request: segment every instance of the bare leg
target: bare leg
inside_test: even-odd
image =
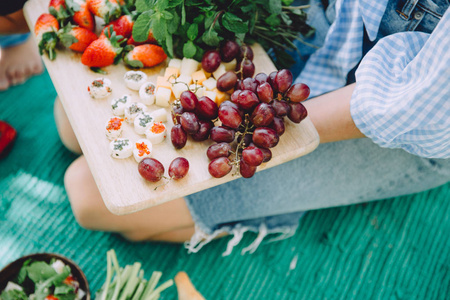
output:
[[[158,240],[174,242],[180,242],[189,240],[194,231],[194,223],[183,198],[175,200],[138,212],[129,215],[119,216],[113,214],[106,208],[84,157],[82,156],[73,162],[66,172],[65,179],[65,184],[74,215],[81,226],[92,230],[96,230],[117,232],[129,239],[134,241],[151,240]]]
[[[12,86],[24,83],[28,78],[34,75],[39,74],[43,71],[43,67],[40,55],[39,55],[37,47],[30,37],[23,43],[15,46],[1,49],[0,66],[0,90],[5,90]]]
[[[66,148],[73,152],[77,154],[81,154],[82,152],[79,144],[71,126],[68,119],[59,97],[57,97],[54,104],[54,116],[59,136],[62,142]]]

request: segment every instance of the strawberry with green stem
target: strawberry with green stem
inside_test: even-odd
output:
[[[94,41],[97,40],[97,35],[87,29],[77,26],[73,26],[69,24],[63,28],[58,32],[58,37],[61,43],[66,47],[76,52],[83,53],[88,46]]]
[[[106,22],[104,23],[108,23],[112,20],[119,18],[121,15],[121,7],[117,0],[87,0],[86,2],[88,6],[88,9],[95,15],[101,18]]]
[[[114,32],[115,30],[116,35],[120,35],[126,38],[128,38],[131,36],[132,30],[134,23],[131,16],[129,15],[124,15],[119,18],[119,19],[112,21],[107,25],[105,27],[102,31],[101,36],[104,36],[107,32],[107,31],[112,25]]]
[[[73,13],[70,8],[66,5],[66,1],[64,0],[50,0],[48,10],[49,8],[49,13],[53,15],[61,24],[65,24],[67,20],[71,17]]]
[[[94,16],[90,11],[86,2],[81,0],[75,0],[75,2],[76,6],[74,7],[73,22],[79,26],[83,28],[85,28],[93,32],[95,31],[95,20]]]
[[[152,67],[161,63],[168,57],[161,46],[150,44],[146,44],[144,45],[136,46],[124,56],[124,60],[126,64],[130,66],[135,68],[148,67]]]
[[[56,52],[54,50],[57,44],[58,40],[57,32],[59,29],[59,24],[57,19],[53,15],[49,14],[41,14],[38,18],[35,24],[34,31],[37,38],[38,43],[39,51],[41,55],[45,52],[47,53],[50,60],[54,60],[56,56]]]
[[[85,65],[91,67],[99,68],[108,66],[112,64],[116,64],[119,62],[123,48],[121,45],[125,40],[121,35],[117,36],[113,30],[112,26],[110,26],[106,35],[92,42],[86,49],[83,54],[81,58],[81,62]]]

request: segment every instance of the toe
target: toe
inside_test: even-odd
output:
[[[0,91],[2,91],[7,90],[9,86],[9,82],[6,76],[4,75],[6,74],[1,74],[0,77]]]

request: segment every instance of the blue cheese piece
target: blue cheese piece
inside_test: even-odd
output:
[[[136,117],[142,112],[143,112],[147,111],[147,107],[142,103],[136,102],[131,102],[133,103],[129,103],[125,108],[125,118],[128,123],[133,124]]]
[[[151,115],[154,119],[154,122],[167,122],[168,118],[167,117],[167,113],[166,109],[162,108],[160,109],[158,109],[152,112]]]
[[[140,71],[129,71],[125,73],[124,78],[125,83],[128,88],[132,90],[139,91],[140,87],[147,81],[147,76],[144,72]]]
[[[133,147],[132,143],[129,139],[124,138],[120,138],[113,140],[110,144],[110,149],[112,158],[123,159],[127,158],[131,156],[133,151]]]
[[[152,142],[146,139],[140,139],[134,143],[133,155],[135,159],[138,163],[144,159],[144,158],[151,157],[152,153]]]
[[[114,115],[119,116],[123,116],[126,106],[132,102],[132,99],[130,95],[124,95],[120,98],[116,98],[111,101],[111,108]]]
[[[139,91],[139,95],[142,102],[143,103],[146,105],[151,105],[155,103],[155,98],[156,86],[154,83],[150,82],[146,82],[140,87]]]
[[[124,119],[122,118],[116,117],[112,117],[106,122],[105,131],[106,136],[109,140],[113,140],[119,138],[121,135],[123,131],[123,123]]]
[[[150,114],[146,112],[142,112],[135,118],[134,122],[134,126],[136,133],[141,134],[145,134],[145,131],[146,129],[149,125],[151,123],[155,120],[154,119],[151,114]]]
[[[109,79],[105,78],[101,77],[103,78],[98,78],[93,81],[88,87],[88,91],[91,97],[95,99],[100,99],[104,98],[108,96],[112,93],[111,82]]]
[[[162,142],[163,142],[167,135],[167,129],[165,125],[161,122],[152,122],[147,128],[145,132],[147,139],[153,143],[151,144],[158,144]]]

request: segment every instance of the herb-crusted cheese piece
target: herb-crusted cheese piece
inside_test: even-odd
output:
[[[114,140],[110,143],[110,147],[111,155],[114,158],[123,159],[127,158],[131,156],[133,150],[133,146],[131,141],[128,139],[123,138],[119,138]]]

